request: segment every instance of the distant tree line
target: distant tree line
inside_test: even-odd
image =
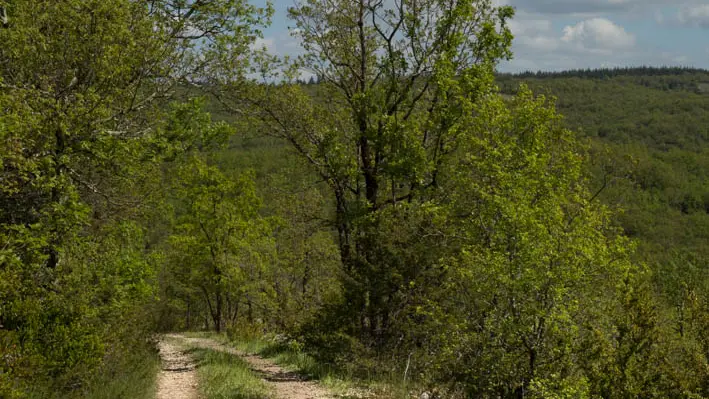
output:
[[[581,69],[576,69],[561,71],[527,71],[516,73],[498,73],[497,75],[502,78],[527,78],[548,79],[576,77],[594,79],[604,79],[622,76],[656,76],[691,75],[707,73],[707,70],[699,68],[689,67],[666,66],[662,67],[654,66],[640,66],[638,67],[591,68]]]

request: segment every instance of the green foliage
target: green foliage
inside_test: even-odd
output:
[[[330,207],[320,187],[315,186],[310,182],[314,179],[310,174],[298,169],[298,160],[287,157],[292,169],[288,171],[278,170],[271,172],[265,180],[267,185],[264,194],[265,204],[279,220],[274,230],[278,264],[273,269],[273,287],[277,304],[274,324],[284,331],[293,331],[303,324],[318,317],[320,309],[327,304],[338,302],[341,291],[341,285],[339,279],[340,261],[336,243],[330,227],[325,221]]]
[[[518,76],[500,76],[500,83],[506,92],[513,92],[512,87],[523,80],[538,91],[547,91],[556,95],[567,126],[577,129],[586,137],[592,148],[588,164],[596,198],[616,208],[624,208],[615,221],[638,245],[634,257],[647,263],[649,270],[644,276],[628,277],[618,295],[616,308],[601,307],[607,315],[611,315],[613,328],[603,333],[594,327],[594,335],[585,339],[586,345],[595,340],[598,345],[586,359],[595,359],[593,365],[583,366],[595,375],[589,382],[595,391],[611,397],[639,396],[654,397],[706,395],[706,356],[701,348],[702,334],[687,326],[705,325],[694,304],[703,303],[706,281],[705,251],[707,213],[704,204],[706,189],[706,111],[709,99],[700,87],[709,77],[705,70],[639,68],[626,70],[574,71],[558,74],[525,74]]]
[[[262,67],[282,67],[287,78],[302,67],[314,72],[321,83],[313,87],[289,83],[256,85],[247,101],[262,133],[283,139],[327,186],[342,268],[339,278],[343,293],[322,307],[321,314],[298,330],[320,361],[359,363],[375,369],[411,370],[425,380],[450,386],[450,392],[475,397],[573,397],[655,395],[699,392],[698,379],[682,379],[676,372],[678,364],[659,360],[696,344],[662,336],[666,330],[649,288],[628,289],[640,273],[631,264],[635,244],[622,236],[610,211],[597,200],[608,198],[607,187],[621,194],[623,178],[637,173],[651,187],[674,184],[662,168],[638,172],[636,160],[612,154],[607,162],[587,163],[587,154],[563,120],[544,97],[536,97],[512,78],[500,83],[514,98],[500,96],[491,74],[497,61],[507,56],[511,37],[505,23],[513,10],[493,7],[487,2],[405,2],[394,10],[383,4],[351,3],[334,6],[317,1],[303,1],[289,10],[307,53],[293,64],[262,57]],[[569,92],[595,93],[594,81],[570,78]],[[686,209],[700,209],[703,197],[699,192],[677,197]],[[588,109],[584,118],[598,118],[596,109]],[[450,13],[437,14],[439,7],[449,6]],[[589,146],[594,156],[600,147],[594,142]],[[562,96],[558,106],[564,111],[568,105]],[[602,181],[586,174],[589,166]],[[666,136],[657,135],[651,139],[659,144]],[[232,96],[228,105],[243,104]]]
[[[265,306],[271,299],[270,287],[266,284],[269,275],[270,229],[269,221],[258,216],[260,201],[256,195],[251,174],[247,173],[237,179],[228,179],[215,167],[209,166],[196,155],[177,170],[174,194],[180,201],[177,205],[177,224],[175,234],[170,237],[172,253],[177,272],[183,277],[181,283],[202,291],[216,330],[220,331],[225,321],[235,322],[240,315],[239,310],[245,306],[249,321],[253,321],[253,306]]]
[[[605,202],[626,209],[618,219],[626,234],[639,239],[639,257],[651,264],[667,263],[674,261],[666,248],[671,248],[703,255],[707,237],[705,200],[707,196],[706,155],[709,96],[692,88],[709,80],[708,72],[699,70],[638,68],[627,70],[573,72],[537,78],[536,75],[501,76],[499,80],[504,92],[511,93],[519,81],[526,81],[534,91],[550,92],[557,96],[560,110],[566,117],[566,125],[581,132],[591,143],[594,150],[589,161],[594,177],[592,184],[600,189],[599,198]]]
[[[445,212],[442,236],[455,241],[457,250],[443,260],[447,271],[439,296],[419,311],[420,322],[432,324],[426,342],[433,359],[422,353],[417,360],[423,367],[437,369],[441,377],[472,397],[501,397],[526,396],[535,390],[551,389],[554,380],[560,393],[565,389],[582,389],[585,383],[575,364],[575,343],[579,340],[584,303],[596,302],[614,289],[607,281],[623,275],[628,266],[627,242],[608,227],[609,213],[602,207],[589,201],[590,195],[583,183],[582,156],[571,132],[563,128],[554,110],[543,97],[535,98],[523,88],[518,96],[508,103],[494,95],[473,107],[470,116],[460,121],[461,139],[454,158],[448,163],[443,175],[447,177],[441,204]]]
[[[328,197],[335,210],[330,217],[336,228],[343,273],[341,278],[344,294],[340,311],[347,313],[335,331],[363,339],[368,346],[381,347],[395,343],[395,327],[418,284],[425,288],[426,276],[431,264],[415,264],[421,261],[430,262],[435,258],[408,248],[409,238],[419,233],[428,222],[430,208],[426,205],[430,191],[438,185],[438,169],[449,154],[458,133],[451,127],[465,110],[461,100],[470,97],[478,100],[491,92],[492,72],[496,62],[509,55],[510,34],[505,22],[513,13],[510,7],[494,7],[487,1],[449,2],[445,1],[403,2],[398,8],[386,3],[302,1],[289,10],[306,52],[296,62],[275,64],[287,68],[286,75],[302,68],[313,71],[324,83],[311,91],[291,83],[256,87],[251,97],[262,132],[285,140],[313,169],[329,189]],[[423,239],[415,248],[425,247]]]
[[[44,399],[51,398],[113,399],[127,397],[139,399],[150,399],[155,397],[156,379],[160,366],[160,362],[157,354],[152,347],[137,348],[133,347],[114,351],[82,388],[71,392],[51,392],[43,391],[29,393],[30,398]]]
[[[404,0],[399,3],[303,0],[289,10],[305,51],[297,60],[283,60],[249,48],[273,10],[237,0],[193,1],[17,1],[7,6],[13,24],[0,30],[0,255],[0,397],[93,397],[104,383],[109,396],[147,396],[155,365],[149,337],[154,329],[225,328],[232,336],[257,336],[268,328],[300,336],[278,350],[284,361],[322,374],[331,367],[401,376],[445,387],[447,394],[472,397],[709,397],[709,321],[706,268],[709,209],[706,70],[645,68],[509,75],[493,76],[497,62],[510,56],[512,9],[486,0]],[[201,351],[209,397],[257,397],[265,392],[243,365],[230,356]],[[303,69],[316,74],[318,84],[296,83]],[[531,92],[553,92],[555,103]],[[260,73],[268,81],[256,84],[249,73]],[[588,148],[567,127],[579,131]],[[125,377],[142,381],[127,387]],[[135,375],[124,372],[137,362]]]
[[[147,305],[154,297],[155,270],[161,255],[150,248],[160,234],[146,234],[151,219],[156,220],[162,210],[159,169],[175,152],[168,149],[183,148],[192,127],[184,117],[165,125],[164,109],[176,81],[209,81],[208,72],[224,76],[216,71],[228,63],[231,76],[244,76],[249,44],[257,33],[255,27],[271,13],[234,0],[212,1],[149,2],[126,0],[109,3],[101,1],[18,1],[7,6],[13,23],[0,31],[0,109],[0,241],[0,397],[25,397],[31,390],[65,396],[91,385],[97,372],[112,373],[109,361],[128,367],[118,360],[151,344],[146,340],[152,329]]]

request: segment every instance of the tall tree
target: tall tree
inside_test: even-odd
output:
[[[273,246],[270,242],[270,226],[268,220],[259,217],[260,201],[256,194],[252,175],[248,174],[235,178],[228,178],[216,166],[208,166],[200,157],[194,157],[178,171],[175,194],[178,200],[177,231],[171,238],[175,252],[172,256],[175,260],[173,268],[183,270],[182,274],[193,288],[200,290],[202,300],[206,303],[216,332],[222,331],[226,321],[234,322],[236,318],[243,315],[253,323],[253,308],[264,303],[263,295],[269,296],[268,248]]]
[[[551,392],[581,395],[589,390],[575,363],[584,325],[603,325],[605,317],[586,308],[601,308],[613,302],[617,283],[631,272],[629,256],[632,245],[609,223],[610,212],[602,205],[593,201],[584,178],[582,153],[573,132],[564,128],[552,104],[523,88],[517,96],[507,100],[494,95],[470,107],[473,111],[459,121],[463,137],[453,160],[446,164],[446,195],[441,201],[447,225],[441,228],[443,235],[459,241],[461,252],[445,261],[452,275],[446,281],[444,292],[430,312],[447,324],[434,333],[430,345],[441,357],[450,379],[462,384],[469,397],[547,397]]]
[[[287,84],[265,88],[265,97],[253,96],[252,101],[261,107],[265,132],[285,139],[311,164],[330,188],[335,208],[334,222],[338,235],[340,255],[346,275],[345,286],[354,329],[383,343],[390,334],[392,318],[409,282],[423,277],[418,269],[400,270],[412,266],[409,262],[398,260],[386,261],[385,247],[377,233],[381,219],[392,208],[404,203],[423,204],[439,184],[439,167],[455,147],[457,136],[454,123],[465,111],[459,98],[482,99],[492,92],[492,73],[497,62],[508,56],[511,36],[506,24],[513,12],[510,7],[494,7],[486,0],[319,1],[300,1],[288,11],[306,52],[291,68],[307,70],[318,76],[322,84],[316,88],[315,99],[305,93],[302,87]],[[391,244],[400,249],[406,246],[404,240]],[[406,210],[399,217],[406,219]]]

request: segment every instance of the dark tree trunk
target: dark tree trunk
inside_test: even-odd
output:
[[[220,290],[217,290],[215,302],[215,307],[214,320],[215,330],[218,334],[222,329],[222,324],[223,302],[223,296]]]
[[[191,302],[188,297],[187,303],[186,316],[186,329],[189,330],[191,329]]]

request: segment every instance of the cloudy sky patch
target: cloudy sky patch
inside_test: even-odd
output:
[[[517,14],[509,25],[515,37],[513,45],[514,59],[500,63],[499,70],[507,72],[519,72],[529,70],[560,70],[582,68],[638,66],[689,66],[709,69],[709,0],[493,0],[497,4],[513,5]],[[297,41],[288,34],[287,27],[294,25],[286,17],[286,8],[293,5],[293,0],[275,0],[276,13],[273,26],[264,32],[264,40],[258,43],[281,55],[298,53],[299,49]]]
[[[514,58],[500,65],[501,71],[516,72],[527,70],[558,70],[582,68],[615,67],[648,65],[653,66],[689,66],[709,69],[709,56],[704,49],[709,41],[709,0],[499,0],[498,3],[512,5],[516,10],[515,20],[511,25],[515,38],[513,46]]]
[[[686,5],[681,7],[678,13],[678,19],[680,23],[693,26],[709,29],[709,4],[704,4],[702,5]]]
[[[634,35],[627,33],[624,28],[605,18],[593,18],[579,22],[572,26],[567,26],[563,29],[562,42],[572,44],[584,49],[613,50],[619,50],[631,48],[635,45],[635,39]]]

